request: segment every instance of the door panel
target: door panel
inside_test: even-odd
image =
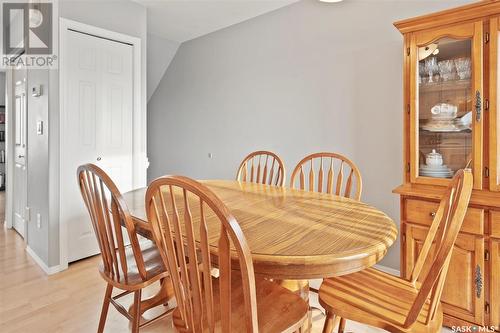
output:
[[[499,32],[500,28],[500,18],[497,17],[490,20],[490,35],[489,58],[489,136],[489,187],[491,191],[500,191],[500,137],[499,133],[500,129],[500,102],[498,92],[500,88],[500,78],[498,74],[498,70],[500,62],[500,53],[498,49],[500,45],[499,40],[500,36]]]
[[[88,149],[93,150],[96,148],[96,90],[95,83],[82,81],[84,82],[79,82],[79,97],[80,95],[79,104],[79,134],[80,144]]]
[[[25,211],[27,194],[26,191],[26,168],[22,165],[16,164],[14,170],[13,199],[13,213],[14,217],[13,222],[13,227],[24,239],[26,228]]]
[[[491,305],[490,316],[490,324],[498,328],[500,327],[500,287],[499,283],[500,279],[500,239],[491,239],[490,242],[491,259],[490,264],[490,301]]]
[[[26,219],[25,215],[27,203],[27,167],[26,163],[27,139],[26,131],[27,121],[26,83],[26,70],[16,69],[14,72],[14,76],[15,93],[13,106],[14,110],[14,166],[13,189],[13,227],[24,239],[26,230]]]
[[[447,185],[450,179],[457,170],[468,166],[472,167],[474,175],[474,189],[482,189],[483,137],[483,113],[482,100],[483,96],[482,69],[483,26],[482,20],[443,28],[412,33],[410,39],[410,145],[410,180],[414,183],[441,185]],[[426,156],[432,153],[442,155],[442,166],[434,167],[426,164]]]
[[[66,44],[63,55],[65,60],[63,69],[66,93],[64,104],[64,132],[62,154],[61,185],[61,209],[62,219],[68,226],[68,258],[70,262],[99,253],[93,229],[76,181],[76,171],[79,164],[94,163],[106,171],[122,192],[132,190],[132,147],[133,77],[132,46],[72,31],[66,31],[64,40]]]
[[[442,297],[443,311],[447,314],[471,322],[482,325],[484,324],[483,308],[484,304],[484,237],[460,233],[455,244],[445,285]],[[406,224],[406,245],[405,249],[406,261],[406,277],[410,276],[411,272],[420,252],[429,228]],[[429,266],[425,266],[422,272],[424,274],[429,271]],[[433,247],[430,254],[434,253]]]
[[[111,173],[114,180],[121,192],[132,190],[132,167],[133,163],[132,158],[133,137],[132,133],[133,129],[132,122],[132,50],[131,46],[122,44],[114,45],[107,42],[103,47],[103,72],[102,88],[105,95],[104,101],[104,108],[101,120],[103,128],[99,131],[102,135],[99,142],[102,147],[100,166]],[[123,56],[124,52],[129,56]]]

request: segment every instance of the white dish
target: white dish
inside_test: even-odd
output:
[[[467,113],[458,120],[458,122],[464,126],[466,126],[470,127],[470,126],[472,123],[472,111],[470,111]]]
[[[418,172],[422,175],[451,175],[454,173],[450,170],[448,171],[432,172],[421,170]]]
[[[448,173],[453,172],[450,169],[438,170],[420,169],[420,170],[421,172],[428,173]]]
[[[467,123],[468,119],[468,115],[465,119],[457,118],[452,120],[434,119],[426,120],[422,120],[420,127],[421,129],[432,132],[458,132],[471,129],[471,123]]]
[[[424,176],[428,176],[445,177],[452,175],[452,172],[440,173],[430,173],[420,172],[420,175]]]
[[[423,175],[450,175],[453,173],[451,172],[424,172],[420,171],[420,174]]]
[[[456,119],[456,115],[444,114],[443,115],[439,114],[435,115],[433,114],[431,117],[432,120],[441,121],[452,121]]]
[[[430,124],[426,124],[421,126],[421,129],[432,132],[458,132],[470,129],[470,127],[466,125],[460,124],[451,123],[451,124],[444,125]]]
[[[433,166],[425,165],[421,165],[420,168],[422,170],[435,172],[434,171],[442,172],[440,171],[451,171],[451,169],[446,165]]]
[[[453,174],[436,175],[434,174],[420,174],[420,176],[424,177],[441,178],[452,178]]]
[[[441,165],[422,165],[421,164],[420,169],[429,170],[434,170],[438,171],[445,170],[447,171],[450,170],[447,165],[443,165],[445,164]]]
[[[448,178],[453,176],[453,171],[445,165],[443,165],[439,167],[430,167],[426,165],[422,165],[421,167],[420,165],[419,172],[420,176],[424,176],[440,178]]]
[[[440,178],[452,178],[452,176],[448,176],[444,177],[440,176],[434,176],[428,175],[424,177]]]

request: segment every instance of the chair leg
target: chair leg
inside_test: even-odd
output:
[[[336,322],[335,314],[327,311],[326,314],[325,322],[322,333],[333,333],[333,329],[335,328]]]
[[[142,291],[140,288],[139,290],[134,292],[134,307],[132,321],[132,333],[138,333],[139,331],[139,327],[141,315],[140,309],[141,303],[141,295]]]
[[[100,317],[98,329],[98,333],[102,333],[103,332],[106,320],[110,302],[111,297],[112,293],[113,287],[111,284],[107,284],[107,285],[104,298]]]
[[[340,318],[338,333],[344,333],[344,331],[346,323],[346,319],[344,318]]]

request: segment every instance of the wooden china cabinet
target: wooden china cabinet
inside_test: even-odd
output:
[[[401,274],[409,277],[437,208],[439,200],[449,180],[459,168],[472,167],[474,178],[474,188],[469,207],[462,229],[455,246],[442,299],[446,326],[481,325],[500,327],[500,77],[497,72],[500,65],[500,1],[483,1],[469,5],[394,23],[404,37],[404,183],[393,191],[401,197]]]

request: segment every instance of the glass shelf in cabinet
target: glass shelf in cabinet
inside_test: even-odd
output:
[[[422,92],[435,92],[444,91],[463,90],[467,90],[471,88],[471,79],[465,79],[463,80],[457,80],[443,81],[432,83],[419,83],[419,90],[422,94]]]
[[[420,133],[423,134],[429,134],[438,133],[436,134],[443,133],[461,133],[468,134],[472,132],[472,130],[468,128],[467,129],[453,130],[427,130],[420,128]]]

